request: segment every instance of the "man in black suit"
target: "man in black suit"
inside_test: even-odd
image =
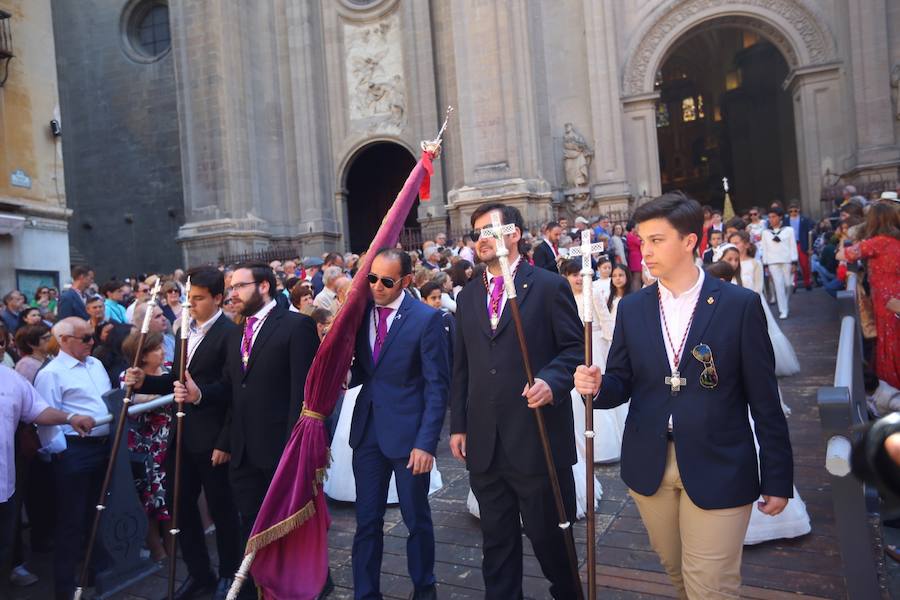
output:
[[[659,282],[625,298],[620,305],[606,371],[601,377],[598,367],[578,366],[574,384],[579,393],[595,395],[594,408],[607,409],[631,400],[623,441],[621,473],[640,512],[653,546],[681,598],[738,598],[740,589],[740,564],[744,538],[754,501],[762,494],[758,509],[771,517],[781,513],[792,494],[792,453],[786,422],[780,404],[774,368],[774,357],[760,298],[752,291],[706,276],[694,263],[696,245],[702,234],[703,212],[699,204],[674,191],[639,207],[635,213],[645,263]],[[759,466],[748,411],[755,421],[755,436],[759,443]]]
[[[245,263],[235,268],[231,281],[231,297],[233,309],[245,318],[245,324],[229,336],[224,367],[224,381],[202,384],[188,380],[186,387],[176,386],[176,397],[183,397],[188,401],[198,395],[201,399],[211,394],[223,394],[230,397],[230,462],[229,479],[239,516],[242,547],[248,539],[257,515],[293,427],[301,411],[306,377],[319,343],[315,322],[309,317],[278,307],[273,295],[277,293],[274,271],[265,263]],[[255,597],[253,584],[247,581],[241,589],[249,596]]]
[[[536,246],[533,253],[534,265],[558,274],[558,270],[557,259],[559,255],[559,250],[558,246],[560,238],[562,232],[562,228],[558,222],[552,221],[546,227],[545,239]]]
[[[563,531],[559,528],[552,491],[533,410],[541,406],[569,521],[575,521],[575,496],[572,466],[576,460],[571,399],[572,377],[583,351],[582,328],[573,296],[566,280],[545,270],[533,268],[521,257],[518,245],[524,225],[518,209],[500,204],[485,204],[472,213],[472,227],[477,231],[491,225],[492,214],[499,211],[503,222],[515,224],[516,232],[505,237],[536,383],[528,389],[522,358],[506,297],[494,240],[480,239],[475,250],[487,266],[483,281],[466,286],[457,297],[457,326],[451,389],[451,451],[468,467],[472,489],[479,503],[483,536],[483,571],[486,598],[502,600],[522,597],[522,525],[528,535],[554,598],[574,598],[575,594]]]
[[[175,600],[186,600],[213,591],[213,600],[224,600],[242,558],[237,514],[228,480],[229,444],[228,414],[230,407],[230,394],[224,383],[223,368],[227,360],[230,339],[240,330],[220,309],[224,292],[224,275],[215,267],[199,267],[188,272],[191,281],[190,302],[191,321],[188,341],[186,378],[190,389],[197,393],[189,394],[185,407],[179,526],[178,539],[189,576],[175,593]],[[145,377],[141,369],[128,369],[125,382],[145,393],[160,394],[171,393],[180,376],[178,361],[168,375]],[[196,505],[202,487],[206,492],[207,503],[215,526],[219,561],[218,578],[211,572],[203,525]],[[180,356],[181,336],[176,341],[175,355]],[[173,463],[175,454],[173,449],[166,458]],[[170,496],[175,492],[171,484],[167,491]],[[167,470],[174,474],[173,464]]]

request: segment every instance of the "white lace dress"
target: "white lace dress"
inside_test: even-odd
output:
[[[763,288],[763,265],[757,260],[752,258],[741,261],[741,280],[743,287],[754,290],[760,296],[767,323],[767,328],[775,356],[776,371],[778,377],[796,375],[800,372],[800,365],[798,359],[791,343],[781,330],[768,305],[765,300]]]
[[[328,469],[324,487],[325,495],[334,500],[352,502],[356,501],[355,480],[352,465],[353,450],[349,445],[349,439],[351,423],[356,400],[362,386],[357,386],[346,391],[331,446],[331,463]],[[437,468],[437,461],[434,461],[431,473],[429,495],[441,489],[443,485],[441,475]],[[388,504],[395,504],[399,503],[396,487],[395,478],[392,474],[388,494]]]

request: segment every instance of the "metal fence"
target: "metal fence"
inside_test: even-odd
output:
[[[818,392],[818,405],[822,432],[826,447],[826,468],[829,473],[834,513],[849,600],[867,600],[887,597],[879,499],[875,489],[862,483],[850,473],[850,449],[852,441],[859,435],[859,427],[869,422],[863,378],[863,355],[854,288],[848,286],[849,290],[838,294],[841,326],[833,386],[820,388]]]

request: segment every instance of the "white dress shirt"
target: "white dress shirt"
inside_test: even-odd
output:
[[[488,310],[490,310],[492,286],[493,286],[493,280],[495,276],[486,269],[487,283],[488,281],[486,306]],[[498,314],[498,318],[502,315],[507,299],[506,287],[504,281],[503,291]],[[514,262],[510,264],[510,272],[514,278],[519,264],[521,261],[521,256],[514,261]]]
[[[790,226],[785,227],[783,224],[779,229],[767,229],[762,231],[760,244],[762,251],[763,264],[767,265],[772,264],[777,264],[792,263],[798,260],[797,244],[793,230]],[[774,241],[776,234],[781,242]]]
[[[187,351],[187,365],[190,366],[197,348],[215,322],[222,316],[223,313],[220,308],[212,317],[203,324],[199,324],[196,320],[192,319],[189,328],[189,333]]]
[[[4,366],[0,366],[0,435],[0,484],[0,503],[7,502],[15,491],[15,432],[19,422],[32,423],[48,406],[29,382],[19,374]]]
[[[60,349],[59,355],[38,372],[35,381],[35,388],[50,406],[64,412],[91,416],[96,420],[108,414],[108,409],[101,396],[111,389],[108,375],[101,362],[90,355],[82,363]],[[109,425],[101,425],[94,428],[89,435],[93,437],[105,436],[109,434]],[[50,439],[56,435],[56,426],[49,426],[48,430],[41,426],[38,431],[44,430],[41,437],[45,444],[49,441],[45,434],[50,434]],[[58,427],[64,435],[79,435],[68,425],[62,425]]]
[[[333,315],[336,313],[337,305],[337,293],[325,286],[322,291],[316,296],[313,302],[314,306],[324,309]]]
[[[251,344],[251,354],[252,352],[252,348],[256,340],[265,320],[277,304],[275,300],[271,300],[252,316],[258,320],[254,323]]]
[[[398,313],[398,309],[406,297],[406,291],[404,291],[393,301],[384,307],[393,309],[387,317],[386,328],[386,332],[388,332]],[[376,337],[378,313],[377,308],[380,306],[376,305],[372,307],[369,322],[369,341],[370,349],[374,352],[374,346]]]

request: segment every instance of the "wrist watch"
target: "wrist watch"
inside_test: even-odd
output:
[[[73,413],[68,413],[66,416],[66,423],[71,423],[72,419],[76,416],[76,413],[72,412]]]

